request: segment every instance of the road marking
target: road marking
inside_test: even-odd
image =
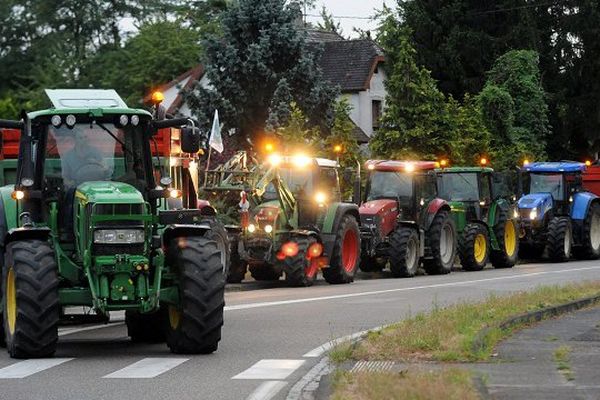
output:
[[[59,365],[74,359],[72,358],[50,358],[48,359],[35,359],[25,360],[0,369],[0,379],[4,379],[25,378],[34,374]]]
[[[246,400],[270,400],[282,390],[288,383],[284,381],[265,381],[247,397]]]
[[[112,323],[97,325],[90,326],[79,328],[68,328],[63,330],[59,330],[58,335],[60,336],[64,336],[69,335],[80,332],[99,329],[124,325],[124,322],[121,322],[117,323]]]
[[[344,342],[351,341],[356,341],[366,335],[370,332],[376,332],[382,330],[386,325],[358,332],[332,340],[316,348],[311,350],[303,355],[303,357],[312,358],[319,357],[323,354],[339,344]]]
[[[290,375],[306,361],[304,360],[280,359],[264,359],[259,361],[249,368],[230,379],[257,379],[280,380],[287,378]]]
[[[558,274],[581,271],[600,269],[600,265],[595,267],[587,267],[572,269],[550,271],[546,271],[505,276],[465,281],[416,286],[412,287],[390,289],[374,291],[352,293],[317,297],[300,299],[265,302],[254,303],[234,305],[225,307],[225,311],[241,310],[266,307],[295,304],[319,301],[358,297],[382,294],[415,290],[457,286],[461,286],[476,283],[524,278],[528,277],[552,274]]]
[[[146,358],[103,377],[104,378],[153,378],[166,372],[176,367],[189,359],[187,358]]]

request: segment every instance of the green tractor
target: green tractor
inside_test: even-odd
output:
[[[360,238],[358,205],[342,202],[336,161],[303,156],[283,157],[271,154],[266,167],[260,169],[259,178],[251,180],[256,184],[242,192],[241,204],[242,222],[232,250],[230,274],[242,278],[247,267],[255,280],[278,280],[284,273],[287,284],[291,286],[309,286],[313,284],[320,269],[326,282],[336,284],[352,282],[360,261]]]
[[[519,226],[518,213],[515,207],[511,202],[510,176],[494,172],[492,168],[483,167],[457,167],[437,169],[437,177],[438,195],[449,202],[454,220],[459,234],[458,252],[462,267],[468,271],[478,271],[483,269],[489,260],[495,268],[512,268],[518,260],[519,237],[518,232]]]
[[[0,128],[21,129],[15,184],[0,187],[0,245],[2,265],[2,309],[4,334],[9,355],[16,358],[45,357],[54,354],[57,344],[59,323],[67,306],[88,306],[101,316],[115,310],[125,310],[128,330],[134,341],[165,341],[173,353],[211,353],[217,349],[223,323],[224,291],[223,265],[217,243],[209,237],[210,225],[200,223],[204,217],[199,209],[169,209],[167,199],[180,197],[182,192],[171,187],[172,179],[165,174],[160,157],[153,159],[151,149],[156,147],[155,134],[160,128],[175,127],[181,128],[183,150],[190,153],[198,152],[203,137],[190,119],[157,120],[147,111],[128,108],[114,90],[47,90],[54,108],[21,115],[20,121],[0,120]]]

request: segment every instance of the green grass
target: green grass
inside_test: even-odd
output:
[[[568,345],[564,345],[557,348],[554,352],[554,360],[556,364],[558,369],[568,381],[574,380],[574,376],[571,368],[570,359],[571,349]]]
[[[410,361],[429,360],[455,362],[460,361],[476,361],[488,359],[497,343],[511,334],[513,331],[497,329],[498,324],[510,317],[527,312],[565,303],[600,293],[600,281],[572,285],[543,287],[530,292],[519,292],[506,296],[491,296],[485,301],[475,304],[464,302],[444,308],[435,307],[431,312],[417,314],[408,319],[386,328],[381,331],[368,334],[366,338],[354,346],[340,345],[331,351],[337,361],[350,359],[361,360],[381,360]],[[473,348],[473,342],[479,332],[486,327],[490,328],[487,335],[483,338],[483,344],[476,352]]]

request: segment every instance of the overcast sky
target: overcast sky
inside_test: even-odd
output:
[[[340,22],[342,29],[343,36],[354,36],[352,27],[358,27],[365,30],[372,30],[376,27],[376,23],[367,19],[359,19],[371,17],[377,10],[382,8],[385,0],[317,0],[317,7],[313,10],[308,10],[306,14],[318,15],[323,5],[328,9],[329,13],[339,17],[353,17],[351,18],[335,18]],[[308,16],[306,21],[316,23],[322,19],[319,17]],[[388,0],[388,5],[394,3]]]

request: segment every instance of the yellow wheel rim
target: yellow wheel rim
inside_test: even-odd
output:
[[[512,220],[508,220],[505,226],[504,237],[505,251],[508,256],[511,257],[513,256],[516,250],[516,236],[517,238],[515,225]]]
[[[180,312],[177,308],[173,306],[169,306],[169,319],[170,325],[173,330],[176,330],[179,326],[181,317],[181,313]]]
[[[477,263],[482,263],[485,259],[487,251],[487,246],[486,239],[484,235],[480,233],[475,237],[474,250],[474,256]]]
[[[14,271],[12,267],[10,267],[7,274],[6,283],[6,309],[8,325],[8,328],[11,335],[15,332],[17,312],[16,288]]]

